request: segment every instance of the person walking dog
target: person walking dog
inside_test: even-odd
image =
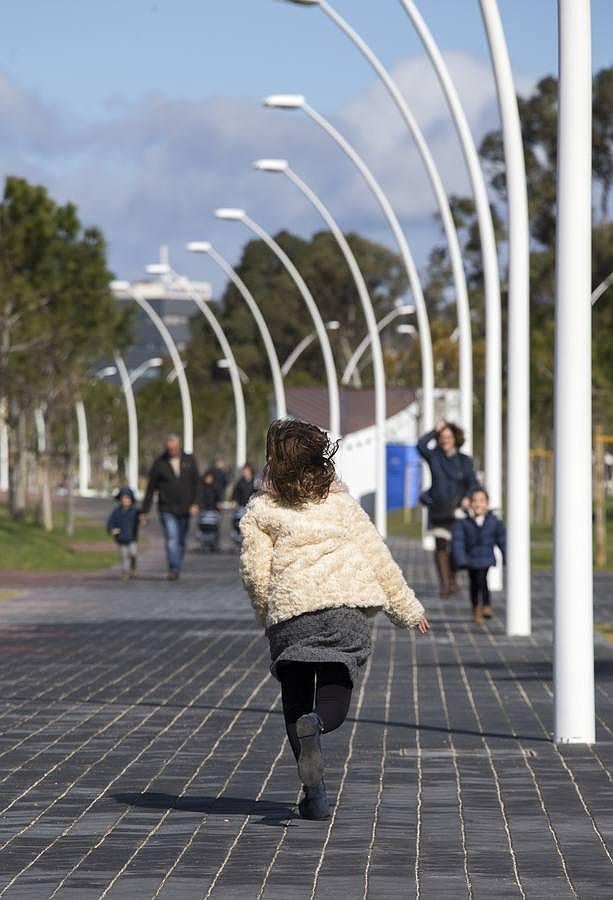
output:
[[[177,434],[169,434],[166,440],[164,452],[155,460],[149,474],[147,489],[142,505],[142,514],[141,518],[144,524],[153,502],[154,494],[158,494],[158,508],[165,538],[169,580],[178,580],[181,570],[190,518],[198,513],[201,484],[197,463],[193,455],[185,453],[182,448],[181,440]]]
[[[482,488],[478,488],[472,492],[470,500],[470,516],[455,522],[453,527],[451,551],[452,563],[455,569],[467,568],[469,574],[471,603],[473,612],[473,621],[478,624],[482,623],[484,618],[491,619],[492,611],[487,576],[489,568],[496,564],[494,549],[497,545],[505,558],[506,548],[506,530],[504,525],[488,507],[489,499],[487,492]]]
[[[382,609],[395,625],[425,633],[430,627],[423,609],[366,513],[336,478],[333,459],[338,447],[318,426],[286,418],[271,423],[266,440],[266,465],[261,491],[251,499],[240,525],[243,537],[240,565],[243,583],[251,599],[257,621],[265,628],[270,647],[272,675],[280,681],[285,725],[304,791],[298,810],[304,819],[323,819],[329,817],[320,735],[337,729],[347,717],[354,682],[371,652],[371,617]]]
[[[441,420],[433,430],[420,438],[417,445],[418,451],[429,467],[431,474],[431,487],[421,495],[421,501],[428,509],[428,527],[435,539],[435,561],[439,581],[441,598],[457,592],[457,584],[451,564],[450,553],[451,532],[457,511],[468,507],[471,492],[479,486],[471,457],[459,451],[464,441],[464,433],[457,425]]]

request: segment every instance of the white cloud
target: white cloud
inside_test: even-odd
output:
[[[254,173],[250,163],[259,156],[285,156],[300,175],[317,190],[344,227],[381,237],[382,218],[368,190],[341,152],[303,114],[269,111],[247,101],[220,99],[203,102],[183,101],[152,94],[133,104],[115,100],[108,105],[106,118],[92,124],[69,120],[57,109],[17,85],[0,72],[0,174],[19,174],[47,185],[55,198],[77,202],[84,222],[99,224],[110,242],[112,265],[120,276],[137,276],[162,242],[179,252],[184,241],[194,238],[212,239],[231,256],[236,256],[248,235],[242,227],[215,222],[210,213],[218,205],[241,205],[272,231],[284,227],[303,232],[323,227],[320,220],[297,190],[282,178]],[[334,122],[358,148],[381,181],[405,225],[410,240],[413,227],[418,244],[424,244],[424,231],[435,207],[423,166],[400,116],[380,84],[376,82],[339,112]],[[429,142],[448,191],[460,192],[468,189],[459,149],[444,99],[426,58],[418,57],[403,61],[392,72]],[[498,122],[493,80],[487,65],[461,52],[446,55],[477,140]],[[186,255],[178,258],[181,265],[195,265]],[[533,86],[523,79],[519,89]]]

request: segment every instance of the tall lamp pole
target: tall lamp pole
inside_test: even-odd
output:
[[[267,107],[279,109],[300,109],[329,135],[346,154],[364,178],[380,206],[386,218],[398,245],[414,299],[420,338],[423,398],[422,423],[424,430],[430,430],[434,424],[434,375],[431,339],[427,310],[418,272],[405,236],[398,219],[387,196],[371,171],[352,145],[322,116],[308,104],[302,95],[272,95],[264,101]]]
[[[339,388],[333,356],[326,328],[316,303],[309,289],[297,268],[280,246],[264,229],[248,216],[244,210],[233,208],[219,208],[215,214],[217,218],[228,221],[240,221],[261,239],[272,251],[277,257],[285,268],[296,285],[305,303],[313,321],[321,346],[327,381],[329,401],[329,430],[335,437],[339,437],[341,433]]]
[[[193,417],[190,393],[182,362],[174,339],[162,319],[138,289],[134,288],[128,281],[117,280],[110,283],[115,296],[124,294],[137,303],[153,324],[162,338],[177,374],[180,391],[183,419],[183,444],[185,451],[189,453],[193,452]]]
[[[369,45],[338,12],[332,5],[324,0],[288,0],[298,5],[316,6],[326,14],[352,42],[376,72],[402,117],[414,141],[427,173],[435,197],[448,247],[455,292],[459,338],[459,381],[462,425],[465,432],[466,446],[469,452],[472,446],[473,414],[473,382],[471,321],[466,280],[459,239],[442,179],[423,133],[396,82]]]
[[[529,461],[530,437],[529,274],[529,229],[527,187],[521,126],[511,64],[501,19],[496,0],[480,0],[496,82],[502,127],[508,206],[508,235],[509,257],[507,419],[506,461],[507,473],[506,507],[507,551],[506,632],[510,635],[529,635],[531,631],[531,579],[529,498],[530,466]]]
[[[285,418],[287,414],[283,378],[277,354],[271,334],[259,307],[253,296],[234,268],[227,261],[209,242],[195,241],[187,243],[186,248],[190,252],[207,254],[218,266],[232,282],[247,305],[255,321],[265,348],[272,376],[276,418]]]
[[[128,485],[138,492],[139,467],[138,452],[138,425],[136,407],[133,387],[131,379],[123,358],[120,353],[114,353],[115,364],[120,380],[125,399],[128,422],[128,433],[129,441],[127,475]]]
[[[591,121],[592,87],[590,0],[558,0],[559,46],[556,269],[554,417],[554,740],[559,743],[592,743],[595,739],[592,528],[591,308]]]
[[[269,160],[260,160],[255,163],[255,168],[261,171],[284,174],[301,192],[317,210],[332,233],[344,257],[355,284],[366,321],[372,347],[374,376],[375,414],[375,524],[382,537],[387,537],[387,491],[386,468],[386,382],[382,348],[373,306],[364,278],[349,244],[342,231],[328,209],[313,190],[294,172],[285,160]]]
[[[77,423],[78,445],[78,492],[80,496],[87,496],[91,477],[91,469],[88,437],[87,420],[84,404],[82,400],[75,401],[75,408]]]
[[[486,362],[484,443],[485,479],[492,507],[499,510],[502,500],[502,401],[501,306],[499,273],[495,234],[487,190],[477,151],[464,110],[454,83],[441,52],[418,9],[412,0],[400,0],[412,22],[430,58],[447,101],[461,145],[471,184],[475,204],[483,260],[486,318]],[[502,574],[498,565],[490,587],[501,588]]]
[[[235,463],[237,471],[245,464],[246,456],[246,441],[247,429],[244,396],[240,374],[233,352],[224,331],[210,308],[188,279],[174,271],[167,262],[146,265],[146,271],[150,274],[161,276],[167,283],[171,290],[175,285],[187,293],[205,317],[218,342],[224,357],[228,362],[228,368],[233,392],[236,420],[236,448]]]

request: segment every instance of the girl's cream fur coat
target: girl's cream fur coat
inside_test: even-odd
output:
[[[424,609],[414,594],[368,516],[348,493],[335,485],[325,500],[309,503],[298,509],[286,507],[277,502],[271,493],[265,492],[252,497],[240,526],[243,537],[240,566],[244,586],[249,594],[259,623],[266,627],[307,612],[342,606],[383,610],[393,623],[401,627],[415,627],[424,615]]]

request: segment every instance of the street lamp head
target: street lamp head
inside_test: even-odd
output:
[[[302,109],[305,105],[306,101],[304,95],[292,94],[277,94],[268,96],[263,102],[265,107],[283,109]]]
[[[215,217],[223,220],[236,221],[242,221],[246,215],[244,209],[234,208],[219,208],[215,210]]]
[[[163,359],[159,357],[154,357],[156,358],[151,358],[148,362],[149,367],[155,367],[153,368],[161,367],[163,363]]]
[[[96,373],[95,378],[99,379],[103,379],[117,374],[117,368],[114,366],[108,366],[103,368]]]
[[[396,308],[398,314],[403,316],[407,315],[411,315],[415,313],[415,306],[408,304],[399,304]]]
[[[217,367],[220,368],[224,369],[228,369],[230,365],[228,360],[224,358],[217,361]]]
[[[146,273],[152,275],[161,276],[169,274],[171,270],[169,265],[166,263],[154,263],[146,266],[145,269]]]
[[[254,162],[253,166],[256,170],[265,172],[278,173],[286,172],[289,167],[288,161],[281,159],[259,159]]]
[[[333,331],[338,330],[340,327],[340,322],[336,320],[332,320],[325,323],[326,327],[328,330]]]
[[[412,335],[416,334],[416,330],[415,326],[408,324],[401,324],[396,327],[397,333],[402,334]]]
[[[112,280],[109,285],[110,289],[114,292],[119,292],[126,291],[130,289],[130,282],[126,280]]]
[[[194,241],[186,243],[186,248],[189,252],[200,253],[209,253],[212,246],[210,242],[200,241]]]

